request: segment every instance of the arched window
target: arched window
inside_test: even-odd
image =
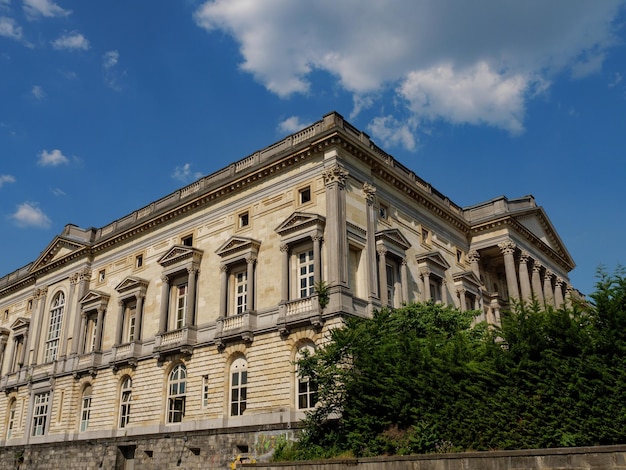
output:
[[[247,362],[245,358],[240,357],[231,363],[230,372],[230,403],[231,407],[230,414],[232,416],[239,416],[243,414],[246,408],[247,398]]]
[[[92,400],[92,385],[87,385],[84,390],[82,395],[81,406],[80,432],[84,432],[88,429],[89,423]]]
[[[126,376],[122,383],[120,391],[120,407],[119,418],[120,416],[119,425],[120,428],[125,428],[130,420],[130,414],[132,395],[132,379],[128,376]]]
[[[61,327],[63,319],[63,314],[65,303],[65,296],[63,292],[59,292],[54,298],[50,312],[48,333],[45,346],[44,358],[44,362],[50,362],[56,360],[58,353],[58,349],[61,332]]]
[[[17,411],[16,400],[12,399],[9,405],[8,412],[7,428],[6,435],[6,440],[11,439],[14,431],[17,424],[16,413]]]
[[[305,357],[313,355],[315,351],[313,345],[309,344],[305,344],[300,347],[296,355],[296,369],[295,380],[297,408],[303,410],[313,408],[317,401],[317,393],[318,389],[317,384],[308,377],[302,377],[298,368],[297,361]]]
[[[168,383],[168,408],[167,423],[174,423],[181,422],[185,412],[186,374],[186,369],[184,365],[179,364],[170,372]]]

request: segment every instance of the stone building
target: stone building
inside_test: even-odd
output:
[[[531,299],[559,307],[572,297],[568,274],[575,264],[547,216],[531,195],[513,199],[503,197],[461,208],[373,143],[335,112],[309,127],[98,229],[67,225],[34,262],[0,279],[0,400],[0,440],[3,456],[12,455],[16,463],[40,460],[40,468],[53,468],[63,461],[66,468],[168,468],[175,465],[200,469],[210,461],[218,467],[240,455],[262,458],[280,434],[288,433],[315,402],[315,388],[297,376],[294,364],[300,353],[321,346],[328,330],[339,325],[346,315],[367,316],[382,306],[398,307],[406,302],[431,300],[481,312],[479,319],[496,324],[511,299]],[[320,302],[314,286],[320,280],[328,286],[327,302]]]

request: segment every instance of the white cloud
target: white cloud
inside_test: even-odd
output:
[[[77,32],[72,32],[70,33],[66,33],[61,36],[52,42],[53,48],[59,50],[65,49],[74,50],[88,50],[90,46],[89,41],[81,34]]]
[[[504,2],[500,0],[483,0],[475,2],[407,0],[395,0],[392,9],[384,2],[364,2],[360,0],[318,0],[314,2],[294,2],[290,0],[207,0],[195,11],[194,19],[199,26],[209,31],[220,30],[232,36],[239,43],[243,70],[251,74],[269,90],[284,98],[294,93],[307,93],[315,76],[325,76],[311,72],[323,71],[336,78],[340,86],[355,96],[353,116],[384,96],[386,103],[398,101],[400,115],[409,111],[416,122],[433,120],[493,126],[515,133],[523,131],[527,102],[547,88],[556,74],[565,71],[575,79],[600,70],[608,48],[616,44],[616,16],[626,2],[619,0],[592,2],[585,0],[568,0]],[[372,128],[387,129],[390,122],[388,110]],[[411,140],[399,139],[405,146]],[[390,101],[388,92],[396,93]]]
[[[42,151],[39,156],[38,163],[41,166],[56,166],[69,163],[69,159],[63,155],[61,151],[57,149],[55,149],[50,152],[46,150]]]
[[[23,0],[23,7],[27,16],[32,19],[40,17],[46,17],[50,18],[52,17],[67,16],[71,14],[71,10],[66,10],[49,0]]]
[[[35,98],[40,100],[44,98],[46,95],[42,87],[38,85],[36,85],[32,87],[31,93]]]
[[[171,176],[175,179],[184,183],[188,183],[196,180],[204,176],[198,172],[191,172],[191,163],[186,163],[182,166],[177,166],[174,171],[174,172]]]
[[[611,88],[615,87],[616,86],[621,82],[623,78],[621,74],[618,72],[617,72],[613,74],[613,80],[609,83],[608,87]]]
[[[15,213],[9,217],[14,220],[17,225],[21,227],[26,227],[47,228],[51,225],[51,221],[47,215],[38,207],[37,203],[27,202],[18,205]]]
[[[66,194],[64,191],[59,188],[51,188],[51,192],[56,196],[65,196]]]
[[[0,36],[16,40],[21,40],[23,35],[21,27],[17,25],[15,21],[11,18],[7,17],[0,17]]]
[[[414,150],[416,147],[416,142],[414,134],[416,129],[416,125],[414,121],[410,120],[406,121],[400,121],[389,115],[374,118],[368,127],[368,129],[371,133],[382,140],[385,145],[390,146],[401,146],[409,150]]]
[[[0,187],[1,189],[3,185],[7,183],[14,183],[15,181],[15,177],[11,175],[4,175],[0,174]]]
[[[120,79],[120,75],[124,75],[123,73],[121,74],[117,69],[118,64],[119,60],[119,52],[116,50],[106,52],[103,56],[102,63],[103,68],[104,80],[106,86],[114,90],[119,91],[121,90]]]
[[[109,69],[117,65],[117,64],[119,60],[119,52],[116,50],[112,50],[114,51],[109,51],[104,54],[103,59],[103,66],[105,69]]]
[[[296,132],[310,125],[310,123],[303,123],[298,116],[292,116],[282,121],[278,124],[278,131],[289,134]]]

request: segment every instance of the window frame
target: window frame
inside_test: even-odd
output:
[[[128,375],[123,378],[120,387],[120,395],[119,419],[118,424],[119,428],[126,428],[130,421],[130,417],[132,401],[132,378]]]
[[[47,390],[33,394],[32,423],[32,428],[30,433],[32,437],[43,436],[47,434],[47,429],[49,421],[51,391]]]
[[[296,352],[295,359],[295,399],[296,409],[300,411],[305,411],[314,408],[318,400],[318,391],[317,384],[308,377],[301,377],[299,372],[298,361],[303,358],[305,354],[315,354],[315,349],[314,345],[307,342],[299,346]]]
[[[167,424],[174,424],[182,422],[185,414],[187,379],[187,372],[184,364],[179,363],[174,366],[168,375],[167,387],[167,416],[166,420]]]
[[[89,384],[84,387],[81,397],[81,406],[79,426],[79,432],[84,432],[88,430],[91,411],[93,391],[93,387]]]
[[[13,436],[14,430],[15,432],[17,421],[17,398],[12,398],[8,404],[7,413],[6,440],[10,440]]]
[[[57,359],[59,350],[59,345],[61,338],[64,312],[65,308],[65,292],[59,291],[53,298],[49,314],[48,331],[44,348],[44,363],[52,362]]]
[[[234,417],[241,416],[247,408],[248,370],[247,365],[247,360],[243,357],[237,357],[232,363],[229,369],[229,416]]]

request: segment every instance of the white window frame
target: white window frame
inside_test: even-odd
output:
[[[33,396],[33,408],[32,425],[31,436],[42,436],[46,434],[50,408],[50,401],[51,391],[46,391],[44,392],[38,393]]]
[[[240,357],[233,361],[230,368],[229,393],[229,412],[230,416],[241,416],[245,411],[247,407],[247,386],[248,382],[247,363],[246,358]]]
[[[242,268],[233,270],[232,276],[234,295],[232,296],[233,302],[232,311],[235,316],[244,313],[248,308],[248,293],[247,266],[243,266]]]
[[[17,423],[16,417],[17,413],[17,400],[13,398],[10,402],[8,409],[8,418],[7,423],[6,440],[11,439]]]
[[[315,263],[313,246],[302,249],[295,252],[295,256],[297,268],[297,298],[305,298],[309,297],[315,293],[315,279],[314,275],[315,271]]]
[[[89,385],[84,388],[81,400],[80,429],[80,432],[84,432],[88,429],[91,411],[93,389],[91,385]]]
[[[44,362],[51,362],[57,359],[62,326],[65,303],[65,294],[62,292],[58,292],[54,298],[50,312],[48,332],[44,352]]]
[[[174,308],[175,308],[174,315],[174,322],[173,329],[175,330],[183,328],[185,325],[185,320],[188,298],[189,290],[188,286],[188,282],[184,282],[178,284],[174,286],[175,292],[174,297],[175,295]]]
[[[169,424],[182,422],[185,413],[186,391],[186,386],[187,374],[185,366],[182,364],[178,364],[170,371],[168,378],[168,395],[167,418],[167,423]]]
[[[120,400],[119,423],[119,428],[126,428],[130,420],[131,405],[132,399],[132,379],[130,376],[126,376],[122,382],[120,389]]]
[[[296,401],[296,406],[298,410],[306,410],[314,408],[317,401],[317,385],[307,377],[300,377],[297,361],[298,361],[304,357],[305,351],[310,355],[315,354],[315,347],[309,343],[300,347],[297,352],[296,357],[295,385]]]
[[[136,330],[137,308],[137,302],[129,302],[126,308],[125,316],[124,320],[124,341],[129,342],[127,343],[133,342],[136,338]]]

